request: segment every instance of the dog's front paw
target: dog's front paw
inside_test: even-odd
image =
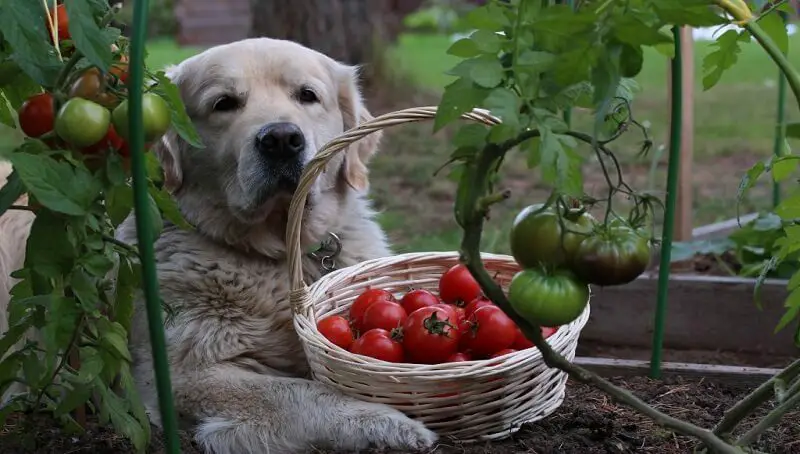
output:
[[[366,413],[357,418],[364,435],[371,446],[383,449],[390,449],[418,451],[432,447],[439,437],[433,432],[426,428],[424,424],[408,417],[401,412],[384,406],[377,414]]]

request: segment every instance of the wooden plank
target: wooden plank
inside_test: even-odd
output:
[[[784,313],[783,304],[787,295],[786,281],[772,279],[766,281],[762,288],[763,311],[757,308],[753,299],[754,280],[736,277],[718,277],[687,275],[672,275],[669,285],[667,318],[665,325],[664,349],[689,349],[750,353],[776,357],[795,356],[798,350],[793,346],[791,326],[773,335],[774,328]],[[581,335],[581,342],[633,348],[650,348],[652,337],[657,284],[658,280],[656,273],[647,273],[627,285],[611,287],[592,287],[591,316]]]
[[[694,123],[693,106],[694,94],[694,57],[692,32],[690,27],[682,27],[680,31],[682,66],[681,80],[682,84],[681,119],[681,128],[682,132],[680,148],[680,159],[675,220],[674,241],[687,241],[692,237],[693,217],[693,181],[692,174],[694,133],[693,129]],[[672,91],[672,72],[668,64],[668,91]],[[672,109],[671,101],[672,97],[668,95],[668,110]]]
[[[690,363],[664,362],[662,366],[662,378],[671,378],[680,377],[699,380],[704,379],[746,386],[754,386],[762,383],[779,372],[779,369],[700,364]],[[582,357],[576,357],[573,362],[604,377],[622,377],[647,376],[649,372],[649,361],[644,361],[620,359]]]

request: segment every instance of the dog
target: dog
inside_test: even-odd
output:
[[[432,447],[438,437],[421,423],[388,406],[360,401],[309,379],[309,368],[293,325],[288,296],[290,290],[284,238],[289,202],[305,166],[321,146],[346,130],[372,118],[359,92],[358,70],[294,42],[267,38],[253,38],[213,47],[167,70],[167,76],[177,85],[189,116],[203,141],[205,148],[194,148],[171,129],[154,148],[164,172],[164,185],[171,193],[192,230],[167,225],[154,245],[161,295],[169,310],[166,334],[175,405],[182,420],[194,426],[196,440],[206,451],[221,454],[305,452],[313,448],[355,450],[369,448],[416,450]],[[334,158],[314,184],[303,214],[302,247],[311,251],[331,233],[339,237],[341,250],[335,261],[340,268],[390,254],[390,248],[366,197],[368,186],[367,162],[376,152],[380,137],[375,132]],[[154,424],[160,424],[143,298],[137,297],[131,339],[135,381]],[[310,255],[304,257],[304,280],[311,283],[325,273],[319,260]],[[117,230],[117,239],[132,245],[136,243],[135,221],[129,216]]]

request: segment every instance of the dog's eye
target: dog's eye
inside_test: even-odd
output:
[[[302,103],[308,104],[315,103],[319,102],[319,99],[314,91],[307,87],[303,87],[297,92],[296,96],[298,100]]]
[[[214,111],[219,112],[223,112],[235,110],[240,106],[238,99],[230,96],[225,95],[218,98],[214,103],[212,107]]]

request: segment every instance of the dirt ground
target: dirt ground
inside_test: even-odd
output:
[[[624,406],[617,405],[602,393],[590,387],[569,382],[565,401],[559,409],[544,420],[526,425],[508,439],[491,443],[461,445],[454,440],[444,439],[429,454],[505,454],[520,453],[543,454],[615,454],[632,453],[679,454],[691,453],[696,444],[693,439],[676,435],[655,425],[649,420]],[[744,388],[728,386],[708,381],[690,381],[682,379],[656,381],[645,378],[612,379],[615,384],[622,385],[663,412],[705,427],[711,427],[722,417],[722,413],[750,390]],[[34,425],[25,425],[16,417],[0,431],[0,454],[125,454],[134,452],[126,441],[112,431],[93,425],[83,435],[66,435],[57,430],[51,420],[39,419]],[[761,451],[774,454],[800,454],[800,425],[796,424],[800,413],[785,415],[782,423],[767,432],[755,447]],[[181,433],[182,453],[189,454],[202,452],[192,442],[189,433]],[[148,453],[165,453],[158,433],[154,431],[154,441]],[[752,426],[754,420],[750,419],[743,424],[743,431]],[[346,454],[342,452],[312,451],[321,454]],[[763,415],[767,408],[758,413]]]

